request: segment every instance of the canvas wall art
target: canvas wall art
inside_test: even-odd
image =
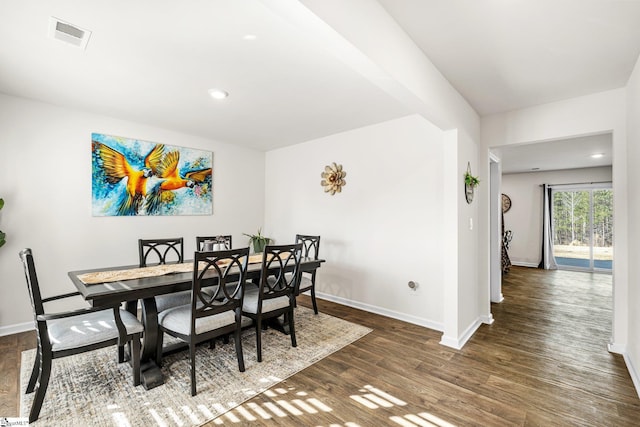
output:
[[[211,215],[213,211],[212,182],[212,152],[168,145],[115,136],[92,133],[92,212],[94,216],[145,216],[184,215]]]

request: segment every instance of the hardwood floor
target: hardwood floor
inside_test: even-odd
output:
[[[370,327],[375,330],[355,343],[311,366],[207,425],[332,426],[502,426],[638,426],[640,418],[640,401],[621,356],[609,353],[606,346],[611,334],[611,276],[578,272],[552,271],[513,267],[503,282],[504,303],[492,305],[494,325],[482,325],[462,350],[454,350],[439,344],[442,333],[325,301],[318,300],[320,311]],[[17,416],[19,356],[21,351],[36,344],[32,333],[0,337],[0,416]],[[300,304],[310,307],[310,302],[306,297]]]

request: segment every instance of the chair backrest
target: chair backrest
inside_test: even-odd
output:
[[[264,249],[259,287],[259,301],[274,298],[284,295],[294,298],[297,285],[298,287],[300,262],[302,254],[302,243],[282,245],[266,245]],[[261,307],[260,301],[258,306]]]
[[[139,267],[145,267],[151,265],[165,264],[170,263],[180,263],[184,262],[183,250],[184,246],[182,237],[178,238],[150,239],[138,239],[139,249]]]
[[[23,264],[27,284],[31,302],[34,313],[34,318],[39,315],[44,314],[44,309],[34,262],[32,252],[30,248],[25,248],[19,252],[19,256]]]
[[[195,331],[195,322],[197,318],[215,315],[225,311],[231,311],[238,310],[238,316],[241,311],[249,257],[249,247],[244,248],[212,252],[195,252],[191,302],[192,311],[191,330]],[[202,291],[206,286],[206,291]]]
[[[307,235],[297,234],[295,242],[298,243],[302,243],[303,246],[302,251],[302,257],[309,258],[318,259],[319,254],[320,236]]]
[[[223,245],[221,250],[227,250],[232,249],[232,235],[220,235],[216,236],[196,236],[196,245],[197,251],[212,251],[215,249],[214,245]]]

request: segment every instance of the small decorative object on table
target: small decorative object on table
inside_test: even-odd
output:
[[[472,203],[474,195],[474,188],[479,185],[480,181],[477,177],[473,176],[471,172],[470,164],[468,161],[467,169],[464,176],[465,193],[465,197],[468,204]]]
[[[336,193],[340,193],[343,186],[346,185],[346,181],[344,179],[346,176],[346,171],[343,170],[342,165],[339,165],[334,162],[333,161],[332,165],[325,166],[325,170],[320,174],[322,179],[321,184],[324,188],[324,191],[333,195]]]
[[[253,248],[255,253],[261,253],[264,251],[264,247],[270,243],[272,239],[264,236],[261,233],[261,228],[258,228],[257,234],[251,235],[246,233],[242,233],[249,238],[249,243]]]
[[[210,239],[204,240],[202,248],[203,251],[214,251],[225,250],[232,249],[228,246],[228,242],[225,236],[217,236]]]

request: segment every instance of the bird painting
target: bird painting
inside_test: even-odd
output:
[[[140,208],[147,193],[146,188],[147,181],[151,176],[159,163],[164,150],[164,145],[158,144],[149,152],[145,158],[143,168],[137,169],[132,166],[124,155],[106,145],[96,141],[92,141],[95,152],[96,151],[102,160],[102,162],[107,181],[112,184],[115,184],[126,178],[126,192],[123,193],[117,210],[119,215],[137,215]]]
[[[212,180],[212,157],[210,152],[95,133],[92,136],[92,205],[95,216],[180,215],[212,214],[211,184]]]
[[[178,168],[180,155],[179,151],[172,151],[164,155],[162,159],[156,168],[156,174],[162,180],[151,188],[147,196],[146,205],[146,210],[149,215],[157,214],[163,205],[169,205],[173,203],[175,199],[174,191],[184,188],[194,188],[197,184],[202,183],[212,174],[212,168],[206,168],[194,170],[190,170],[181,175]]]

